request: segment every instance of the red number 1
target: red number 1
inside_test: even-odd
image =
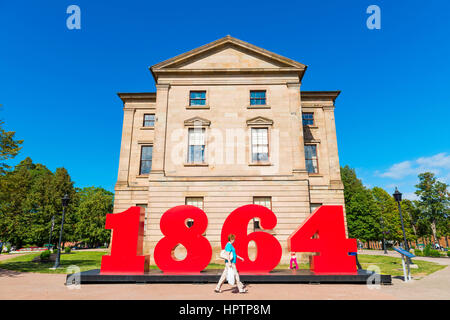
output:
[[[142,256],[143,245],[145,209],[140,207],[131,207],[123,212],[115,214],[107,214],[105,229],[113,229],[112,235],[111,254],[102,257],[101,268],[101,274],[143,274],[147,265],[145,261],[149,256]]]

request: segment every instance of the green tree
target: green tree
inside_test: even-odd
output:
[[[75,234],[76,213],[76,209],[78,205],[78,196],[72,180],[68,172],[65,168],[57,168],[53,176],[53,180],[50,189],[51,201],[53,212],[55,215],[55,225],[56,233],[53,242],[58,243],[62,216],[62,197],[66,194],[69,196],[70,200],[65,213],[62,242],[71,241],[76,241]],[[51,224],[51,219],[50,219],[48,224],[49,227]]]
[[[15,140],[14,135],[15,137],[15,131],[4,131],[3,126],[4,122],[0,120],[0,174],[4,174],[10,167],[4,161],[14,158],[18,153],[20,151],[23,140]]]
[[[41,245],[47,243],[51,224],[51,217],[54,216],[60,220],[56,219],[55,229],[59,230],[56,226],[60,223],[61,211],[61,194],[68,193],[73,196],[76,194],[70,177],[65,169],[59,167],[54,174],[42,164],[34,164],[30,158],[26,158],[13,168],[15,169],[0,176],[0,239],[10,242],[18,248],[26,244],[32,244]],[[73,227],[70,229],[70,209],[69,212],[69,226],[65,228],[65,238],[73,236]]]
[[[98,246],[104,243],[109,243],[111,231],[105,229],[106,214],[112,212],[113,208],[113,193],[110,192],[102,188],[90,187],[78,190],[79,202],[76,213],[76,220],[75,237],[77,240],[87,244],[90,246]]]
[[[348,166],[341,168],[341,176],[344,186],[344,192],[346,216],[349,237],[359,239],[363,241],[374,240],[380,240],[382,235],[380,226],[379,211],[370,190],[367,189],[357,177],[354,169],[353,169]]]
[[[418,243],[417,241],[419,237],[423,236],[424,227],[422,226],[424,221],[423,220],[421,214],[420,208],[418,208],[416,201],[412,201],[407,199],[403,199],[401,203],[402,210],[405,221],[404,222],[411,230],[414,236],[414,240],[417,247]]]
[[[438,231],[437,229],[438,225],[442,225],[444,221],[448,219],[449,204],[450,200],[450,195],[447,189],[448,185],[442,182],[438,181],[434,174],[430,172],[426,172],[418,175],[419,179],[419,182],[416,186],[417,190],[414,192],[419,198],[419,205],[424,216],[430,223],[434,243],[438,243]]]

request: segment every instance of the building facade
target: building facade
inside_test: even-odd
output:
[[[212,262],[219,257],[221,228],[227,216],[238,207],[251,203],[267,206],[276,214],[278,222],[273,230],[262,230],[258,220],[249,221],[248,232],[259,231],[271,232],[280,242],[283,249],[282,263],[288,260],[287,239],[313,210],[321,205],[344,205],[343,185],[341,181],[334,115],[335,101],[340,91],[301,91],[301,83],[306,69],[304,65],[232,37],[228,36],[155,65],[150,68],[156,84],[156,92],[144,93],[118,93],[124,105],[123,126],[118,178],[115,190],[114,212],[121,212],[132,206],[146,207],[144,252],[150,255],[153,264],[153,248],[163,236],[158,223],[163,213],[174,206],[188,204],[200,207],[208,216],[208,227],[205,234],[213,248]],[[175,249],[175,256],[183,257],[183,246]],[[251,243],[250,256],[256,254],[257,248]],[[195,222],[185,221],[188,226]]]

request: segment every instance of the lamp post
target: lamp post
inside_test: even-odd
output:
[[[55,264],[53,268],[55,269],[59,267],[60,263],[61,245],[63,229],[64,220],[65,214],[65,210],[67,206],[70,199],[68,195],[66,193],[62,199],[63,212],[62,217],[60,233],[58,245],[57,258],[56,256]]]
[[[407,243],[403,220],[401,209],[401,205],[400,204],[402,200],[402,193],[400,193],[396,186],[393,196],[398,205],[399,212],[404,241],[404,246],[405,250],[409,252],[409,248]],[[409,257],[406,257],[408,269],[408,273],[409,271],[409,266],[412,262]]]

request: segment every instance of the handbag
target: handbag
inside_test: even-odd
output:
[[[229,252],[225,251],[226,250],[221,250],[220,255],[219,254],[220,258],[227,260],[229,260]]]
[[[235,273],[233,268],[231,267],[226,267],[228,268],[227,271],[227,281],[229,284],[230,285],[234,285],[235,283]]]

